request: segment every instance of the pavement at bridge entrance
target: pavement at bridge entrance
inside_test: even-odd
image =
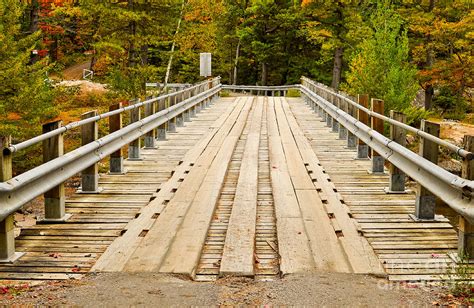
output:
[[[408,285],[390,284],[384,279],[354,274],[329,273],[306,275],[292,275],[277,281],[261,282],[246,278],[228,277],[215,282],[197,282],[161,274],[143,273],[103,273],[92,275],[78,281],[70,281],[32,288],[15,297],[8,299],[4,297],[0,300],[0,304],[19,304],[85,306],[99,305],[108,307],[153,306],[164,306],[269,305],[300,305],[324,307],[375,307],[389,307],[400,306],[421,307],[443,302],[439,295],[439,288]]]

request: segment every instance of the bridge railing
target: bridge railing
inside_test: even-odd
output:
[[[420,130],[403,123],[405,115],[395,111],[390,111],[390,118],[384,115],[383,100],[371,99],[371,106],[369,110],[369,100],[367,95],[360,95],[357,102],[343,93],[338,93],[329,87],[315,82],[302,76],[302,84],[300,89],[306,101],[334,131],[339,133],[340,139],[347,139],[347,146],[351,148],[357,148],[357,159],[371,159],[372,163],[371,173],[384,173],[384,160],[390,161],[390,187],[386,188],[386,193],[405,193],[405,174],[417,182],[415,211],[411,217],[417,221],[432,221],[437,219],[435,212],[436,196],[460,215],[459,234],[459,252],[474,257],[474,202],[473,198],[474,192],[474,170],[473,151],[474,137],[466,136],[465,141],[466,149],[455,145],[439,138],[439,124],[423,121]],[[442,146],[463,158],[463,176],[461,177],[438,166],[438,146]],[[420,150],[418,155],[406,147],[405,142],[406,130],[420,137]],[[390,138],[384,137],[384,122],[390,123]]]
[[[43,194],[45,198],[45,222],[62,222],[69,218],[65,211],[64,182],[81,172],[81,182],[80,193],[92,194],[100,192],[98,181],[98,162],[109,156],[109,174],[124,174],[122,148],[128,145],[128,160],[140,160],[141,140],[143,136],[145,148],[155,148],[155,139],[165,139],[167,131],[174,132],[177,126],[181,126],[203,108],[209,105],[212,100],[216,98],[221,88],[220,77],[197,84],[185,89],[132,104],[124,107],[121,103],[111,106],[109,112],[99,114],[95,111],[84,113],[81,120],[62,126],[60,120],[43,125],[43,134],[17,144],[11,144],[11,137],[1,137],[0,142],[1,149],[0,158],[0,262],[11,262],[22,255],[15,252],[13,214],[28,202]],[[43,143],[43,164],[12,178],[12,158],[15,152],[25,149],[38,143]],[[81,128],[82,146],[64,154],[63,141],[63,134],[74,128]],[[99,138],[98,133],[98,121],[109,118],[109,133]],[[127,111],[131,122],[123,128],[122,117]]]
[[[272,86],[262,86],[240,85],[223,85],[222,88],[223,90],[227,90],[244,93],[254,94],[258,95],[271,96],[286,96],[288,91],[292,89],[299,89],[300,85],[296,85]]]

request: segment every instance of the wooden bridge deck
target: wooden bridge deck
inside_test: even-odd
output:
[[[222,275],[252,276],[263,280],[274,279],[283,274],[332,271],[361,273],[388,274],[391,280],[438,280],[450,262],[447,253],[456,251],[456,233],[446,219],[435,222],[413,222],[407,215],[413,212],[414,194],[386,195],[383,189],[389,184],[387,175],[368,174],[369,161],[355,160],[355,150],[344,148],[345,142],[337,138],[300,99],[241,97],[237,98],[222,98],[174,133],[168,133],[168,140],[158,142],[158,149],[142,149],[143,161],[126,161],[127,174],[121,175],[104,175],[100,177],[101,194],[76,194],[67,201],[67,211],[73,215],[67,223],[38,225],[23,229],[17,240],[18,250],[27,253],[14,264],[0,266],[0,279],[34,280],[78,278],[87,271],[147,271],[182,274],[201,280],[213,280]]]

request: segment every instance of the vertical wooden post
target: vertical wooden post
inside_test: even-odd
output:
[[[141,160],[140,156],[141,144],[141,139],[140,137],[135,140],[130,143],[129,142],[128,151],[128,160]],[[141,120],[141,109],[142,108],[139,107],[132,109],[130,111],[130,122],[131,124],[137,122]]]
[[[362,140],[358,139],[357,146],[357,159],[367,159],[368,157],[368,147]],[[369,124],[368,118],[368,114],[362,110],[358,109],[357,112],[357,116],[359,121],[364,124],[368,126]],[[368,108],[369,102],[369,96],[366,94],[362,95],[358,95],[358,104],[362,106],[363,107]]]
[[[474,225],[468,222],[464,217],[460,216],[459,219],[458,244],[458,256],[468,257],[470,260],[474,260]],[[474,180],[474,160],[464,159],[462,167],[462,177],[468,180]],[[474,135],[464,135],[464,149],[471,152],[474,152]]]
[[[182,112],[181,114],[177,115],[176,118],[176,126],[179,127],[183,127],[184,125],[184,116]],[[176,94],[176,104],[177,104],[183,101],[183,95],[181,94]]]
[[[119,149],[110,155],[109,168],[109,174],[124,174],[125,172],[123,165],[123,150]],[[123,124],[122,121],[122,113],[118,113],[109,117],[109,133],[112,133],[121,129]],[[117,110],[122,108],[123,104],[120,102],[109,107],[109,111]]]
[[[357,144],[357,137],[351,132],[347,130],[347,147],[351,149],[356,148]],[[347,105],[349,115],[354,118],[356,118],[357,114],[356,113],[356,109],[352,104],[348,103],[348,107]]]
[[[332,118],[329,114],[330,113],[326,113],[325,116],[326,122],[326,126],[332,128],[332,123],[333,119]],[[332,96],[328,96],[327,101],[332,104]]]
[[[156,138],[156,131],[153,129],[146,134],[144,138],[144,147],[148,149],[152,149],[156,148],[155,142]],[[156,107],[155,103],[149,103],[144,106],[145,110],[145,117],[147,117],[152,115],[156,112],[155,107]]]
[[[0,263],[12,263],[24,254],[22,253],[15,252],[14,220],[14,214],[11,214],[2,221],[0,221]],[[0,151],[1,149],[0,158],[0,181],[3,182],[10,180],[12,177],[12,155],[9,151],[5,150],[11,143],[11,136],[0,136]]]
[[[157,128],[157,140],[166,140],[166,122],[162,124]],[[166,109],[166,99],[160,99],[158,102],[158,112],[159,112]]]
[[[65,190],[64,185],[62,182],[61,184],[53,188],[44,194],[45,213],[44,220],[41,222],[63,221],[67,220],[71,215],[66,215],[65,210]],[[43,141],[43,162],[45,163],[63,155],[64,154],[63,135],[61,134]],[[62,121],[55,121],[43,125],[42,130],[43,134],[61,127]]]
[[[372,149],[371,150],[372,155],[371,156],[372,166],[371,173],[384,173],[384,158],[378,153]],[[384,101],[382,100],[372,98],[371,103],[371,111],[380,114],[384,115]],[[375,117],[371,117],[371,128],[381,134],[385,133],[384,132],[384,121]]]
[[[191,120],[191,108],[190,108],[185,111],[184,110],[183,116],[184,122],[190,122]],[[190,98],[189,92],[185,92],[183,95],[185,101],[186,100]]]
[[[405,193],[405,176],[404,172],[397,168],[394,164],[390,163],[389,170],[390,178],[389,187],[387,191],[389,193]],[[403,146],[406,146],[406,133],[405,129],[396,126],[392,124],[390,126],[390,139],[394,141]],[[390,118],[400,122],[405,123],[406,121],[406,115],[401,112],[390,110]]]
[[[168,121],[168,125],[167,130],[169,132],[176,132],[176,116]],[[169,98],[169,107],[174,106],[176,103],[176,94],[175,94]]]
[[[81,174],[81,181],[82,183],[80,192],[85,193],[99,193],[98,178],[98,164],[96,163],[91,166],[83,170]],[[98,126],[97,121],[96,121],[83,125],[81,128],[82,144],[83,146],[90,143],[94,141],[98,138]],[[81,118],[85,119],[97,116],[97,111],[95,110],[82,114]]]
[[[339,131],[339,123],[336,118],[333,118],[332,121],[332,132],[338,133]],[[338,97],[334,95],[332,101],[334,106],[338,108],[340,108],[340,104],[339,97]]]
[[[415,216],[414,218],[418,220],[431,220],[435,219],[435,209],[436,197],[429,191],[423,187],[419,184],[417,184],[416,193]],[[438,156],[439,148],[438,144],[423,138],[421,138],[420,142],[419,155],[435,164],[438,164]],[[439,137],[440,131],[440,126],[439,124],[423,120],[421,122],[421,130],[437,137]]]
[[[348,139],[347,138],[347,130],[343,125],[339,123],[339,139],[344,140]],[[347,103],[344,99],[341,98],[339,102],[339,108],[345,112],[347,113],[348,112]]]

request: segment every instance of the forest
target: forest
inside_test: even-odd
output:
[[[299,83],[300,76],[306,76],[352,95],[363,93],[386,100],[386,109],[404,110],[412,120],[434,114],[451,119],[472,121],[468,114],[473,112],[474,64],[474,11],[470,0],[264,0],[125,0],[109,1],[87,0],[1,0],[0,5],[0,112],[2,133],[12,134],[14,138],[23,138],[37,131],[42,123],[59,115],[62,110],[61,103],[74,92],[55,84],[61,77],[61,72],[69,66],[87,61],[90,69],[94,71],[94,81],[106,84],[109,90],[104,100],[111,101],[143,96],[146,82],[192,83],[199,80],[199,52],[211,52],[213,57],[213,75],[222,77],[223,84],[278,85]]]

